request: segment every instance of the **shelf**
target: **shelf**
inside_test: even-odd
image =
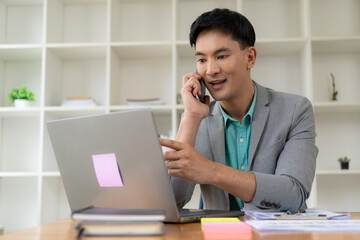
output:
[[[52,43],[67,43],[90,42],[107,42],[107,0],[87,1],[63,0],[65,1],[57,0],[49,0],[47,6],[47,42]]]
[[[331,112],[323,112],[320,114],[317,113],[315,107],[315,120],[317,136],[316,144],[319,149],[319,154],[317,158],[317,169],[339,169],[339,165],[338,158],[346,156],[351,159],[350,166],[351,169],[360,169],[360,162],[356,160],[360,154],[360,149],[357,144],[360,143],[360,111],[336,112],[335,114]]]
[[[46,79],[45,90],[45,106],[60,106],[63,100],[68,97],[89,96],[96,101],[97,104],[101,106],[105,105],[106,101],[105,93],[106,85],[106,47],[72,47],[70,48],[53,48],[47,49],[46,56],[47,61],[45,79]]]
[[[351,170],[353,169],[349,170],[317,170],[316,173],[317,176],[321,176],[336,175],[359,175],[360,177],[360,169]]]
[[[37,101],[34,103],[32,103],[32,106],[39,106],[41,101],[41,96],[40,92],[41,84],[41,56],[42,52],[41,48],[26,47],[22,46],[18,49],[14,48],[0,48],[0,87],[2,90],[0,93],[0,107],[8,107],[12,105],[8,99],[8,95],[13,88],[17,88],[27,85],[28,89],[34,92]]]
[[[138,0],[134,1],[126,0],[113,0],[111,4],[111,34],[112,32],[111,40],[115,42],[120,41],[170,41],[172,38],[172,11],[171,0]],[[131,28],[129,28],[129,23],[131,23]],[[132,30],[136,28],[136,31]]]
[[[36,177],[32,178],[32,177],[28,178],[0,178],[0,213],[0,221],[4,226],[6,232],[11,232],[17,230],[38,226],[37,219],[39,215],[38,202],[38,180]]]
[[[139,106],[135,105],[123,105],[119,106],[110,106],[110,111],[118,111],[134,109],[143,108],[151,108],[151,110],[155,113],[171,113],[172,109],[172,106],[168,105],[143,105]]]
[[[199,0],[195,1],[189,0],[178,0],[177,11],[176,15],[177,17],[177,26],[176,39],[181,41],[188,40],[189,36],[189,30],[192,23],[198,16],[204,12],[209,11],[215,8],[228,8],[233,10],[237,10],[237,0],[223,0],[219,1],[215,0]]]
[[[171,45],[159,46],[150,46],[137,47],[131,46],[126,51],[125,47],[112,47],[110,59],[111,63],[110,69],[111,73],[110,79],[110,105],[127,105],[127,99],[145,99],[158,98],[166,103],[166,105],[170,105],[174,102],[171,94],[172,88],[172,68]],[[142,91],[139,89],[146,89],[146,91]],[[153,56],[149,55],[153,53],[155,54]]]
[[[0,109],[0,118],[10,118],[29,117],[39,117],[40,115],[40,107],[31,107],[23,108],[7,107],[3,107],[1,108]]]
[[[360,53],[360,36],[348,36],[346,37],[318,37],[312,38],[312,43],[313,53],[316,54],[336,54],[353,53],[355,52]]]
[[[312,36],[360,36],[360,14],[359,16],[360,2],[357,0],[344,0],[340,1],[316,0],[310,0],[310,5],[311,33]],[[331,6],[332,7],[323,7],[326,6]]]
[[[332,210],[346,210],[344,203],[353,211],[360,210],[353,200],[360,198],[360,192],[347,182],[358,182],[360,177],[360,147],[360,93],[360,0],[350,0],[192,0],[0,0],[0,223],[5,224],[5,233],[69,217],[70,210],[47,129],[47,121],[84,116],[102,114],[139,108],[151,108],[158,131],[161,136],[175,138],[184,108],[177,100],[184,74],[196,71],[195,49],[191,48],[188,40],[190,24],[202,13],[215,8],[228,8],[244,14],[254,25],[257,40],[255,44],[258,54],[255,66],[251,71],[252,79],[264,86],[280,91],[298,94],[309,98],[314,108],[317,134],[316,143],[318,150],[316,180],[313,185],[314,207]],[[8,100],[9,90],[25,85],[36,94],[36,101],[30,108],[16,109]],[[62,106],[62,101],[68,97],[83,97],[89,96],[97,102],[97,106]],[[158,98],[166,104],[146,106],[128,105],[127,99],[141,99]],[[350,157],[350,171],[339,170],[338,157]],[[332,95],[330,72],[335,76],[338,99],[335,103],[330,100]],[[198,199],[195,195],[193,205],[188,208],[198,208]],[[25,215],[21,220],[17,218],[19,211]],[[340,194],[333,197],[335,191]]]
[[[265,38],[295,38],[304,36],[302,30],[304,22],[302,18],[301,11],[300,0],[274,0],[270,1],[262,0],[244,0],[242,4],[243,9],[242,10],[243,14],[247,17],[254,27],[258,39]]]
[[[42,183],[42,193],[41,202],[42,200],[41,209],[41,224],[44,224],[55,221],[59,219],[67,219],[71,217],[71,212],[61,178],[55,178],[51,176],[49,177],[44,177]]]
[[[330,53],[318,53],[314,52],[312,57],[313,67],[312,65],[313,73],[313,81],[314,97],[314,102],[322,102],[330,100],[332,96],[332,81],[330,75],[332,72],[335,78],[336,89],[338,92],[337,98],[339,102],[360,102],[360,96],[358,93],[358,89],[360,89],[359,73],[360,59],[360,51],[355,50],[352,52]],[[341,45],[340,41],[336,41],[331,43]]]
[[[313,108],[314,106],[315,113],[332,113],[351,112],[360,112],[360,102],[341,102],[335,101],[337,102],[332,102],[328,101],[330,102],[317,102],[313,103]]]
[[[16,1],[11,1],[7,0],[0,2],[0,44],[31,44],[42,43],[43,21],[43,0],[32,0],[28,1],[24,0]]]
[[[37,172],[18,172],[12,171],[14,172],[0,172],[0,178],[17,177],[23,178],[24,177],[37,177],[41,175],[43,173]]]
[[[39,142],[39,136],[40,122],[39,117],[4,117],[0,119],[0,157],[0,171],[3,172],[12,171],[19,172],[17,171],[33,172],[39,170],[40,158],[39,149],[40,151]]]

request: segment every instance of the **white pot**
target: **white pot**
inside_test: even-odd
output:
[[[29,107],[30,103],[30,101],[25,99],[16,99],[14,102],[15,107],[20,108],[22,108]]]

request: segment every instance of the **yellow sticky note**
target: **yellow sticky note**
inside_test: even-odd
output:
[[[201,228],[203,231],[203,223],[206,222],[238,222],[240,221],[239,218],[234,217],[230,217],[222,218],[218,217],[220,218],[201,218]]]

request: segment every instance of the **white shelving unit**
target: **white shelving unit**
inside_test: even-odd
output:
[[[278,90],[294,93],[308,97],[314,106],[318,137],[317,144],[320,150],[317,162],[317,173],[308,205],[335,211],[360,211],[356,199],[360,198],[360,191],[352,183],[360,181],[360,94],[360,0],[355,0],[125,0],[0,0],[0,221],[9,232],[69,217],[70,212],[45,124],[48,120],[131,109],[125,101],[129,98],[160,98],[167,104],[152,107],[160,134],[175,136],[183,107],[177,103],[177,94],[181,87],[182,75],[195,69],[194,51],[189,47],[188,38],[189,26],[196,17],[203,12],[218,7],[229,8],[243,13],[254,25],[257,35],[258,60],[252,73],[253,79],[262,84]],[[14,109],[6,98],[11,89],[26,84],[36,95],[37,101],[28,109]],[[99,104],[95,107],[61,107],[62,100],[70,96],[91,96]],[[330,71],[335,75],[339,101],[331,102]],[[343,156],[351,158],[349,171],[339,170],[337,159]],[[189,206],[197,207],[198,198],[197,194]]]

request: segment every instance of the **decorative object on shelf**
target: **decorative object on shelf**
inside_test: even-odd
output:
[[[97,106],[97,105],[94,99],[93,99],[89,96],[85,96],[81,97],[67,97],[62,103],[62,107],[67,106],[84,106],[93,107]]]
[[[332,81],[332,101],[337,101],[337,98],[338,92],[335,87],[335,79],[334,75],[330,72],[330,74]]]
[[[337,160],[341,163],[340,164],[341,169],[349,169],[349,163],[350,159],[349,158],[345,156],[346,157],[340,158]]]
[[[34,102],[36,101],[35,96],[35,95],[32,91],[27,89],[27,86],[22,86],[24,87],[12,89],[8,96],[9,99],[11,103],[14,103],[15,107],[24,108],[22,107],[27,107],[29,106],[31,101]]]

